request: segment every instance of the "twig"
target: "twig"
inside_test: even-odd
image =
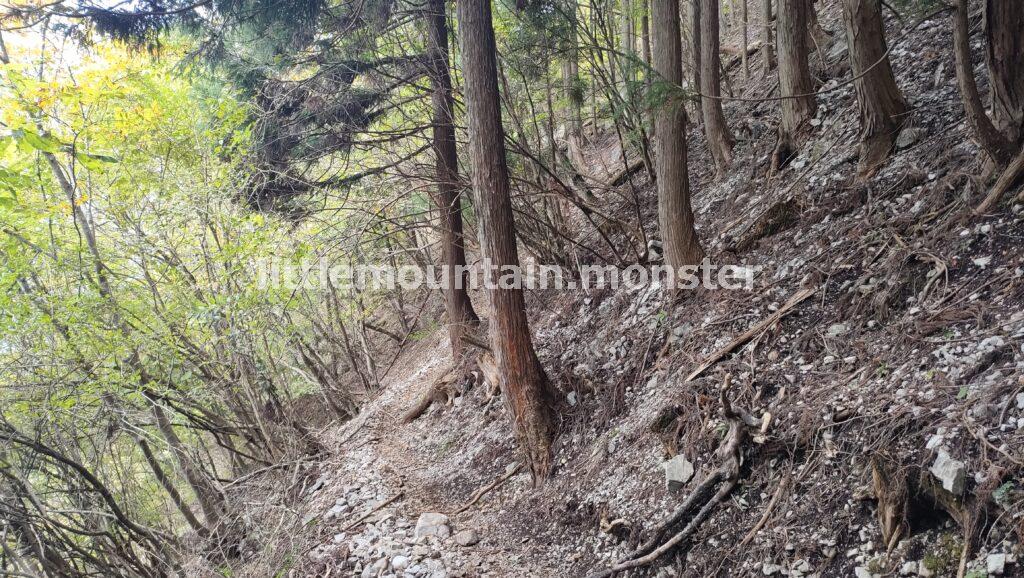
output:
[[[405,493],[400,491],[395,496],[376,506],[362,516],[343,528],[342,531],[346,532],[356,527],[376,512],[392,503],[402,497]]]
[[[795,294],[777,311],[752,327],[721,349],[716,352],[687,376],[684,381],[690,381],[694,379],[734,350],[748,341],[762,331],[777,322],[797,305],[815,293],[816,288],[807,288],[799,291]]]
[[[763,514],[759,520],[755,525],[744,537],[739,545],[741,547],[746,546],[763,527],[767,522],[788,485],[791,479],[791,473],[787,472],[779,484],[778,488],[767,505]]]
[[[478,502],[482,496],[500,485],[519,472],[523,465],[517,463],[514,468],[504,474],[489,484],[477,490],[468,502],[456,510],[452,514],[453,517],[467,510]]]

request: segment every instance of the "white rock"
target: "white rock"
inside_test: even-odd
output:
[[[454,541],[461,546],[467,547],[474,545],[480,541],[480,537],[476,531],[471,529],[468,529],[457,532],[454,536]]]
[[[937,479],[941,481],[943,488],[956,496],[962,495],[965,489],[966,475],[966,467],[964,463],[951,457],[945,450],[940,450],[935,461],[929,470]]]
[[[1006,554],[991,554],[987,556],[986,561],[987,573],[990,575],[999,575],[1003,574],[1007,560]]]
[[[449,518],[445,515],[440,513],[422,513],[418,519],[415,530],[415,538],[418,539],[428,536],[434,536],[440,538],[447,538],[450,534],[450,529],[448,525]]]
[[[826,333],[827,336],[832,338],[840,336],[845,334],[849,332],[849,328],[846,324],[842,323],[837,323],[829,326]]]
[[[855,569],[855,574],[856,578],[873,578],[873,574],[864,566],[856,566]]]
[[[409,566],[410,560],[407,556],[399,555],[392,558],[391,563],[392,568],[396,571],[401,571]]]
[[[902,565],[899,574],[905,576],[909,576],[917,574],[918,568],[918,562],[914,561],[907,561]]]
[[[768,563],[764,563],[762,567],[762,573],[766,576],[771,576],[781,572],[783,568],[780,565]]]
[[[678,455],[663,463],[662,466],[665,472],[666,483],[668,490],[674,490],[682,487],[693,477],[694,473],[693,465],[682,455]]]

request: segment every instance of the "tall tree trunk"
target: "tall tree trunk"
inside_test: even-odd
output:
[[[842,6],[852,71],[856,79],[854,83],[860,118],[860,151],[858,167],[859,178],[866,178],[874,174],[889,155],[908,110],[908,106],[896,83],[888,56],[880,4],[878,0],[843,0]]]
[[[642,58],[645,66],[644,71],[644,80],[645,94],[649,95],[651,93],[653,77],[651,69],[652,64],[651,59],[650,21],[649,6],[649,0],[642,0],[641,33]],[[645,123],[653,136],[653,116],[648,105],[645,109]]]
[[[497,283],[499,275],[507,265],[518,268],[519,263],[500,110],[496,64],[496,47],[492,22],[490,0],[458,0],[457,7],[466,98],[472,179],[477,211],[480,246],[487,270],[488,290],[494,316],[490,323],[491,344],[501,379],[501,387],[512,415],[513,424],[535,481],[539,483],[549,475],[552,462],[552,445],[556,432],[556,394],[549,383],[533,347],[526,313],[523,293],[520,287],[505,288]]]
[[[1024,68],[1024,3],[1020,0],[985,0],[985,26],[988,40],[987,61],[992,91],[992,110],[995,127],[1002,132],[1013,148],[1019,149],[1024,142]]]
[[[814,89],[809,69],[808,24],[808,15],[810,8],[810,0],[779,0],[776,22],[777,30],[778,68],[782,115],[777,146],[773,155],[772,168],[777,170],[784,166],[798,151],[797,134],[816,112],[816,100],[812,93]]]
[[[570,149],[570,158],[574,157],[572,149],[575,145],[577,149],[582,146],[583,128],[582,112],[584,97],[584,92],[581,82],[579,71],[579,51],[578,32],[579,26],[576,2],[569,2],[566,8],[569,25],[569,37],[566,46],[566,53],[562,65],[563,92],[568,106],[567,123],[567,138]]]
[[[958,0],[953,17],[953,27],[955,68],[966,118],[978,143],[998,165],[1005,166],[1015,153],[1010,142],[999,131],[987,115],[979,93],[973,70],[970,45],[969,16],[968,0]]]
[[[744,79],[745,82],[749,82],[750,77],[749,58],[748,52],[749,44],[748,0],[741,0],[742,41],[741,52],[741,56]]]
[[[620,58],[622,73],[621,95],[623,100],[628,102],[630,98],[630,85],[635,79],[635,66],[633,60],[635,53],[635,41],[632,0],[621,0],[620,41]]]
[[[140,434],[133,434],[138,446],[158,483],[164,488],[173,503],[193,530],[201,534],[205,533],[207,530],[197,518],[176,488],[173,481],[164,470],[159,461],[153,453],[147,441]]]
[[[671,97],[658,107],[655,114],[657,187],[659,225],[663,243],[666,264],[671,267],[699,264],[705,256],[694,229],[694,219],[690,203],[685,126],[685,113],[682,99]],[[653,53],[652,58],[655,70],[664,82],[676,87],[682,84],[682,63],[678,0],[651,0]]]
[[[448,34],[444,0],[429,0],[427,16],[428,32],[427,49],[432,86],[433,132],[436,177],[438,181],[435,203],[439,212],[442,241],[442,262],[445,300],[449,326],[449,338],[454,357],[462,350],[461,338],[467,327],[477,323],[479,319],[472,305],[467,291],[466,274],[460,272],[466,265],[457,154],[453,116],[452,84],[448,60]]]
[[[197,468],[177,434],[172,423],[164,410],[156,401],[151,401],[151,411],[155,418],[157,426],[175,459],[181,473],[192,489],[203,512],[207,527],[211,529],[215,527],[220,519],[222,513],[223,499],[220,493],[206,474]]]
[[[701,104],[704,121],[704,131],[716,168],[717,176],[722,177],[731,163],[733,142],[723,113],[720,88],[721,72],[719,26],[719,0],[701,0],[700,30],[701,46],[700,52]]]
[[[772,0],[762,0],[762,41],[764,57],[764,65],[763,74],[767,77],[775,67],[775,60],[774,39],[771,30],[771,22],[773,17],[772,4]]]
[[[688,6],[690,41],[689,51],[692,59],[689,63],[691,67],[692,88],[694,92],[702,92],[702,76],[701,72],[702,64],[701,4],[702,0],[683,0]],[[695,117],[699,123],[703,125],[702,100],[698,95],[694,100],[695,107]]]

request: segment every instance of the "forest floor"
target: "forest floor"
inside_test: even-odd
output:
[[[911,32],[890,18],[893,68],[914,110],[892,159],[869,183],[855,184],[857,121],[852,85],[842,85],[845,41],[836,12],[821,17],[834,39],[814,59],[823,90],[817,118],[800,156],[776,177],[766,177],[777,103],[727,102],[726,113],[737,135],[736,160],[728,177],[716,182],[700,130],[690,131],[697,229],[713,261],[754,267],[753,291],[696,290],[672,301],[658,287],[530,294],[529,307],[538,352],[554,383],[572,399],[563,416],[553,478],[534,491],[528,472],[514,469],[518,459],[505,408],[475,386],[406,425],[401,418],[450,365],[445,331],[437,331],[409,346],[384,380],[382,389],[352,422],[323,428],[326,455],[285,471],[269,471],[234,489],[252,532],[231,572],[236,576],[585,576],[622,558],[650,528],[669,516],[703,477],[719,466],[714,452],[724,431],[718,392],[727,371],[732,375],[733,400],[767,425],[744,446],[739,485],[684,545],[636,574],[656,576],[967,576],[1023,575],[1024,488],[1019,477],[1024,460],[1024,206],[1012,199],[984,218],[970,215],[985,193],[979,149],[969,138],[956,87],[947,14],[925,21]],[[685,376],[732,340],[782,308],[784,313],[695,379]],[[692,463],[696,475],[681,489],[667,490],[663,462],[677,453]],[[635,180],[653,234],[655,195],[645,176]],[[741,93],[750,99],[771,93],[769,81],[751,81]],[[421,527],[415,530],[424,512],[447,515]],[[805,288],[809,296],[788,310],[784,305]],[[463,512],[455,512],[497,481]]]

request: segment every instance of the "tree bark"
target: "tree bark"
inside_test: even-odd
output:
[[[155,418],[157,426],[168,445],[183,476],[193,490],[204,516],[208,528],[213,529],[218,522],[222,513],[223,500],[219,491],[213,486],[213,482],[201,471],[196,468],[191,457],[188,453],[174,429],[173,425],[162,407],[157,402],[151,401],[151,410]]]
[[[699,264],[705,255],[695,232],[689,192],[685,119],[682,99],[672,96],[659,106],[655,114],[657,188],[658,192],[658,214],[666,264],[671,267]],[[651,0],[653,53],[652,58],[655,70],[664,82],[676,87],[682,84],[682,63],[678,0]]]
[[[1012,148],[1019,149],[1024,142],[1024,68],[1024,3],[1019,0],[985,0],[985,27],[988,40],[987,61],[992,91],[992,103],[993,119],[995,126],[1009,142]]]
[[[700,55],[701,105],[704,122],[704,130],[715,165],[718,177],[723,177],[732,160],[733,139],[730,133],[724,116],[721,99],[717,98],[721,95],[721,71],[719,21],[719,0],[700,0],[700,32],[701,44]]]
[[[863,179],[874,174],[890,153],[908,110],[908,106],[896,83],[888,56],[880,2],[876,0],[843,0],[842,7],[852,69],[860,121],[860,151],[858,167],[859,177]]]
[[[196,517],[175,486],[173,481],[167,474],[152,451],[147,441],[140,434],[133,434],[137,444],[158,483],[164,488],[173,503],[193,530],[201,534],[206,532],[206,528]]]
[[[632,59],[635,54],[635,38],[633,18],[633,8],[631,0],[621,0],[620,31],[620,48],[621,54],[619,59],[621,63],[622,75],[621,95],[623,100],[628,102],[630,98],[631,83],[635,81],[635,66]]]
[[[809,69],[808,24],[808,15],[810,8],[810,0],[780,0],[776,19],[777,31],[778,69],[780,92],[782,98],[782,115],[779,131],[779,137],[772,163],[773,170],[777,170],[784,166],[798,151],[797,134],[816,112],[816,101],[813,95],[813,85]]]
[[[764,56],[764,65],[763,74],[767,77],[775,67],[775,59],[773,38],[771,30],[771,22],[773,17],[772,4],[772,0],[762,0],[762,41]]]
[[[556,431],[556,395],[549,383],[533,347],[521,288],[498,283],[499,274],[519,265],[499,100],[496,61],[496,48],[489,0],[458,0],[457,4],[469,134],[472,181],[475,196],[481,252],[484,259],[493,316],[489,326],[492,347],[502,380],[501,387],[511,413],[517,436],[524,450],[536,485],[549,475],[552,463],[552,446]]]
[[[442,242],[442,261],[444,290],[449,327],[449,339],[454,357],[462,351],[461,337],[468,327],[477,323],[479,319],[471,303],[467,290],[467,275],[461,272],[466,266],[459,177],[453,114],[454,101],[448,59],[448,34],[444,0],[429,0],[426,17],[428,26],[427,50],[432,86],[433,134],[437,190],[434,201],[439,213]]]
[[[702,44],[701,25],[701,0],[682,0],[687,3],[689,20],[688,28],[690,35],[689,51],[691,59],[688,63],[691,68],[692,90],[696,92],[702,92],[701,65]],[[702,102],[698,95],[694,102],[695,108],[694,116],[700,124],[703,124]]]
[[[741,58],[744,77],[745,82],[749,82],[750,77],[749,58],[748,52],[749,42],[748,4],[748,0],[741,0],[741,15],[742,35]]]
[[[953,15],[953,27],[955,66],[959,87],[967,121],[975,138],[979,144],[999,166],[1005,166],[1013,156],[1014,152],[1010,142],[999,131],[987,115],[979,93],[973,70],[970,45],[969,16],[968,0],[957,0],[956,9]]]

